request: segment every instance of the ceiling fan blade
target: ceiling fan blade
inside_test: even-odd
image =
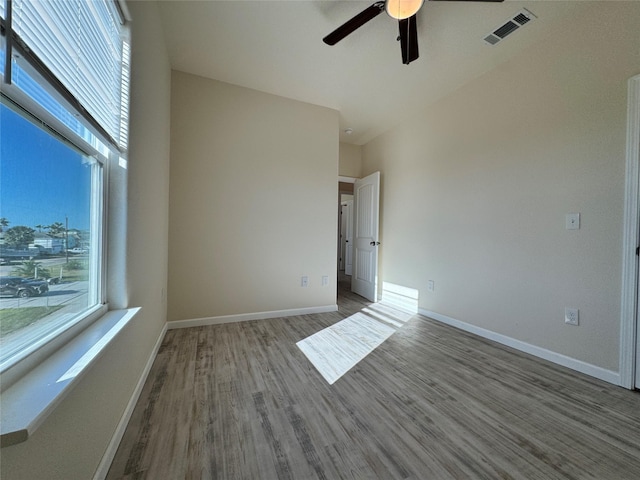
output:
[[[403,64],[407,65],[418,58],[419,54],[418,49],[417,24],[417,16],[414,15],[406,19],[399,20],[400,44],[401,43],[402,58]]]
[[[384,11],[384,1],[378,1],[370,6],[366,9],[355,16],[342,25],[322,39],[327,45],[334,45],[341,40],[363,25],[377,16]]]

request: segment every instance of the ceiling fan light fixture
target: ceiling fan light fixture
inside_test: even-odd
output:
[[[414,15],[419,11],[425,0],[385,0],[385,9],[388,15],[396,19],[401,20],[406,19]]]

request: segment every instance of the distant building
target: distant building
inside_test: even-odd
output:
[[[34,247],[39,249],[43,253],[55,254],[63,252],[65,248],[65,239],[63,238],[53,237],[45,233],[37,232],[36,231],[35,236],[33,243],[29,245],[30,248]]]

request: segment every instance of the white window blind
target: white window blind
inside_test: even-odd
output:
[[[13,30],[40,60],[49,69],[93,119],[100,125],[109,136],[108,141],[122,151],[126,150],[127,138],[129,63],[129,46],[117,7],[111,0],[13,0],[12,19]]]

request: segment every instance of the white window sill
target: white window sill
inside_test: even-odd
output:
[[[0,446],[5,447],[26,441],[73,388],[112,341],[135,316],[141,308],[110,311],[89,326],[65,345],[3,392],[0,401]]]

